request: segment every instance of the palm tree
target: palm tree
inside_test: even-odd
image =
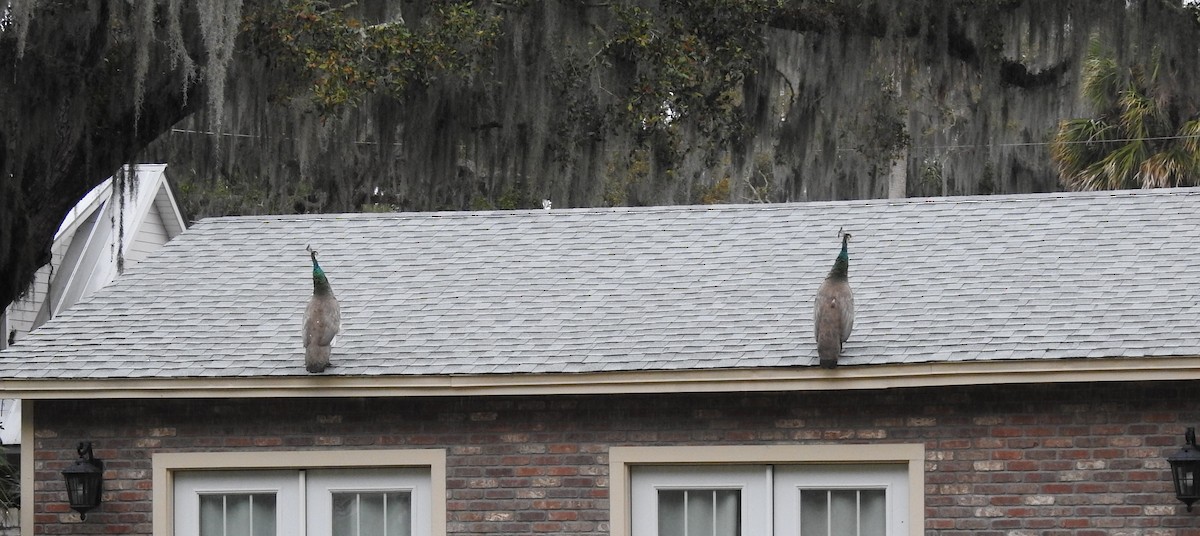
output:
[[[1084,67],[1083,96],[1100,114],[1096,117],[1063,120],[1051,144],[1051,155],[1059,171],[1062,183],[1072,190],[1097,190],[1141,187],[1145,188],[1200,185],[1200,114],[1194,100],[1172,89],[1173,85],[1156,60],[1147,67],[1137,66],[1122,69],[1112,57],[1094,44]]]

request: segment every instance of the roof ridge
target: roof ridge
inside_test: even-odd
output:
[[[1006,194],[912,197],[897,199],[884,198],[852,200],[794,201],[778,203],[740,203],[705,205],[665,205],[622,207],[579,207],[548,209],[530,209],[411,211],[394,212],[281,214],[223,216],[204,218],[198,222],[212,222],[266,220],[282,222],[339,219],[486,218],[510,217],[516,215],[550,214],[659,213],[753,210],[757,211],[792,210],[802,207],[825,208],[831,206],[865,206],[996,203],[1025,202],[1038,199],[1087,199],[1120,197],[1175,196],[1200,196],[1200,187],[1171,188],[1083,191],[1042,192],[1029,194]]]

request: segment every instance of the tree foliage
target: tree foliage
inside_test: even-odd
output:
[[[496,21],[463,2],[429,2],[430,16],[409,28],[402,25],[363,26],[342,14],[342,9],[318,2],[235,0],[149,0],[131,3],[117,0],[11,0],[0,20],[0,131],[0,303],[8,303],[25,291],[35,270],[50,260],[49,250],[56,227],[74,203],[125,163],[149,157],[144,148],[196,112],[205,116],[205,128],[217,130],[249,118],[225,105],[239,99],[260,99],[265,103],[296,103],[287,115],[293,126],[321,123],[324,115],[347,110],[367,92],[402,91],[411,84],[426,84],[437,75],[464,69],[495,34]],[[211,151],[204,157],[213,160],[238,156]]]
[[[1164,67],[1164,59],[1156,53],[1149,63],[1122,67],[1114,60],[1112,53],[1096,45],[1087,60],[1082,93],[1098,114],[1094,117],[1063,120],[1055,136],[1051,151],[1064,185],[1072,189],[1087,190],[1189,186],[1200,184],[1200,96],[1179,86],[1174,74]]]
[[[307,87],[318,114],[334,114],[344,107],[360,105],[367,94],[379,93],[400,98],[411,84],[427,85],[447,73],[466,73],[478,67],[473,51],[490,47],[498,32],[498,19],[464,4],[447,3],[434,6],[429,20],[412,29],[401,20],[370,24],[347,13],[352,4],[334,7],[320,0],[289,0],[280,4],[259,4],[248,11],[243,26],[251,42],[249,48],[272,63],[273,77],[269,97],[284,101],[297,97],[296,87]]]
[[[1108,0],[1097,2],[994,0],[545,0],[364,0],[354,4],[307,0],[146,0],[14,0],[0,36],[0,180],[1,303],[25,287],[32,270],[45,261],[55,226],[76,199],[126,161],[167,161],[170,175],[186,192],[216,192],[218,201],[185,200],[195,217],[213,213],[357,210],[382,207],[409,210],[530,207],[549,197],[555,207],[859,198],[886,196],[887,173],[904,154],[910,195],[1040,191],[1059,187],[1044,146],[1061,118],[1082,116],[1078,85],[1090,40],[1101,39],[1122,68],[1147,63],[1152,49],[1180,88],[1198,88],[1197,17],[1178,0]]]

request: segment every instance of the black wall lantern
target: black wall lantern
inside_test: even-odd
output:
[[[1188,427],[1185,436],[1185,446],[1176,453],[1168,457],[1177,498],[1186,504],[1188,512],[1192,511],[1192,505],[1195,501],[1200,500],[1200,450],[1197,446],[1196,441],[1195,428]]]
[[[81,521],[86,519],[86,512],[98,506],[101,501],[103,474],[103,461],[94,458],[91,442],[86,443],[80,442],[77,448],[79,457],[73,464],[62,471],[66,482],[69,504],[71,508],[79,512]]]

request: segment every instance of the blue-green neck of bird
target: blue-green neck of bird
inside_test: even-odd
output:
[[[332,295],[332,290],[327,277],[319,265],[314,256],[313,263],[313,273],[314,295],[322,296],[325,295]]]
[[[828,278],[844,280],[848,279],[848,266],[849,262],[848,253],[848,242],[849,236],[843,236],[842,247],[840,252],[836,259],[832,269],[829,273]]]

